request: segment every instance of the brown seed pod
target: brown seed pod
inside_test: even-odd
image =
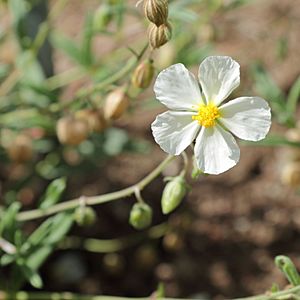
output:
[[[172,34],[172,29],[170,23],[165,23],[167,24],[163,24],[158,27],[154,24],[150,24],[149,29],[149,40],[150,44],[153,49],[156,49],[162,46],[168,42],[171,38]]]
[[[19,134],[7,147],[7,151],[9,158],[13,161],[18,163],[22,163],[30,160],[33,156],[33,151],[32,142],[31,138],[23,134]]]
[[[103,111],[102,110],[90,109],[82,109],[84,110],[80,110],[75,113],[75,118],[87,122],[89,129],[90,132],[95,132],[99,133],[103,131],[106,127],[107,123],[103,115]]]
[[[282,183],[288,185],[288,186],[296,188],[300,186],[300,163],[298,162],[291,162],[284,166],[284,167],[281,174],[281,179]]]
[[[176,58],[177,52],[176,48],[173,42],[171,41],[170,41],[162,47],[158,49],[158,50],[154,52],[154,59],[156,68],[160,70],[164,69],[168,67],[173,64]]]
[[[58,120],[56,128],[57,137],[62,144],[73,145],[77,145],[79,144],[86,139],[89,133],[89,127],[87,122],[83,120],[77,119],[73,118],[75,117],[67,116],[69,117],[64,117]]]
[[[168,13],[168,1],[166,0],[145,0],[144,3],[144,12],[149,21],[159,26],[167,23]]]
[[[129,105],[129,100],[124,87],[119,87],[107,95],[106,100],[104,106],[104,116],[106,120],[115,120],[121,117],[123,114],[127,109]]]
[[[152,81],[154,74],[154,69],[153,62],[150,60],[146,60],[138,65],[134,72],[132,76],[132,83],[135,87],[139,88],[144,89],[148,88]]]
[[[292,142],[300,142],[300,129],[298,128],[291,128],[286,131],[285,135],[288,140]]]

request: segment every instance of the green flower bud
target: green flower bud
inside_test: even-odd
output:
[[[79,226],[89,226],[95,223],[96,219],[96,214],[93,208],[84,206],[83,206],[76,208],[74,215],[74,219]]]
[[[105,3],[101,5],[100,5],[95,12],[93,19],[93,23],[94,29],[95,31],[99,31],[104,30],[111,21],[113,17],[113,13],[112,8],[110,4]]]
[[[169,182],[166,185],[163,192],[161,202],[162,207],[162,211],[165,215],[173,211],[181,202],[185,195],[187,191],[187,185],[184,178],[182,176],[178,176],[176,177],[175,177]]]
[[[275,257],[275,263],[278,268],[282,271],[288,280],[290,284],[291,284],[294,286],[299,286],[300,284],[300,276],[295,266],[289,257],[282,255],[280,255]]]
[[[147,227],[151,224],[152,220],[152,210],[150,206],[144,203],[137,203],[133,205],[133,206],[130,213],[129,222],[135,229],[139,229],[139,230],[143,229]]]

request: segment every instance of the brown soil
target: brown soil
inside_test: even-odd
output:
[[[275,282],[284,287],[286,281],[274,265],[273,258],[279,254],[290,255],[300,270],[300,199],[295,191],[282,185],[280,181],[282,158],[287,153],[281,149],[242,146],[240,163],[233,169],[220,176],[203,177],[192,183],[192,190],[181,206],[168,219],[160,214],[160,197],[163,186],[162,178],[155,180],[143,193],[144,199],[154,207],[154,224],[168,220],[173,229],[161,240],[146,240],[118,253],[116,257],[76,250],[56,252],[42,268],[42,274],[45,279],[45,290],[71,290],[76,292],[130,296],[145,296],[150,294],[160,281],[165,284],[166,295],[172,297],[212,297],[216,299],[249,295],[264,292]],[[266,0],[258,1],[223,15],[216,16],[213,22],[221,31],[217,40],[215,53],[234,56],[242,65],[242,73],[244,67],[257,59],[261,60],[282,88],[287,91],[300,72],[299,37],[300,15],[300,6],[297,0]],[[153,146],[149,154],[123,154],[107,162],[94,178],[89,177],[85,186],[69,195],[106,193],[133,184],[145,175],[164,158],[164,154],[153,141],[149,127],[159,110],[141,110],[131,116],[120,121],[117,125],[128,130],[131,136],[146,138]],[[136,233],[128,224],[127,218],[130,209],[134,199],[128,201],[123,200],[97,207],[98,221],[94,227],[85,229],[75,228],[73,234],[97,238],[114,238]],[[62,17],[58,21],[62,29],[71,36],[75,36],[80,28],[85,11],[96,6],[97,1],[87,1],[73,0]],[[288,53],[284,61],[278,62],[275,51],[277,39],[283,36],[287,37],[289,44]],[[55,69],[61,71],[70,67],[70,62],[60,59]],[[179,166],[175,163],[168,170],[168,174],[177,171]],[[114,46],[105,41],[104,53]],[[70,271],[79,275],[73,280],[69,279]],[[65,267],[68,261],[72,267]],[[59,60],[62,54],[56,54]]]
[[[235,168],[220,176],[203,177],[192,183],[193,189],[182,205],[168,220],[174,229],[164,239],[157,241],[147,241],[120,253],[117,271],[105,264],[107,256],[75,252],[78,258],[86,267],[86,277],[83,283],[75,288],[73,284],[71,288],[81,292],[91,292],[108,294],[137,296],[148,295],[154,290],[158,282],[164,282],[167,295],[172,297],[189,296],[205,297],[210,296],[216,298],[244,296],[264,292],[276,281],[282,288],[286,283],[284,278],[274,265],[273,258],[279,254],[290,255],[300,269],[299,249],[300,245],[300,198],[294,191],[282,185],[280,179],[282,161],[281,157],[287,153],[281,149],[250,147],[242,147],[240,163]],[[251,4],[213,18],[213,24],[219,30],[216,43],[216,53],[233,56],[241,63],[243,72],[246,66],[257,60],[262,61],[275,80],[284,90],[288,89],[300,72],[299,40],[300,8],[296,0],[280,1],[270,0],[266,1],[255,1]],[[145,175],[165,156],[156,144],[148,155],[124,154],[109,161],[101,171],[97,193],[109,191],[133,184]],[[98,229],[86,230],[86,235],[101,238],[110,238],[135,232],[126,224],[131,202],[125,200],[97,208],[100,219]],[[124,118],[118,125],[128,130],[131,136],[145,138],[152,142],[149,126],[157,114],[157,110],[147,111],[141,110],[128,118]],[[145,198],[154,208],[156,224],[166,219],[160,212],[160,196],[163,185],[160,177],[143,194]],[[87,9],[86,3],[72,1],[73,11],[69,21],[65,18],[63,27],[73,36],[80,26],[78,12]],[[289,46],[286,58],[279,62],[276,52],[277,42],[280,37],[286,37]],[[175,163],[169,169],[169,173],[178,171],[179,165]],[[105,40],[103,52],[114,46]],[[47,287],[54,290],[59,287],[51,280]],[[69,25],[74,23],[71,17],[76,17],[77,29]],[[50,265],[44,267],[45,272]]]

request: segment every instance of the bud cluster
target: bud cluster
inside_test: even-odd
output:
[[[68,145],[78,145],[87,139],[91,133],[101,133],[106,129],[110,122],[121,117],[127,109],[129,105],[129,99],[126,93],[125,87],[117,87],[107,95],[104,103],[103,108],[82,109],[71,115],[60,118],[56,125],[56,134],[60,143]]]
[[[172,33],[172,29],[170,24],[168,21],[168,0],[144,0],[144,9],[145,15],[151,23],[149,27],[149,42],[152,48],[156,49],[162,46],[168,42],[171,38]]]

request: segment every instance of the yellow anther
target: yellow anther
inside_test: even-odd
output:
[[[215,120],[220,117],[220,113],[217,106],[211,103],[207,105],[202,104],[198,106],[198,114],[193,116],[192,117],[193,120],[197,120],[200,125],[206,127],[210,127],[214,126],[216,121]]]

